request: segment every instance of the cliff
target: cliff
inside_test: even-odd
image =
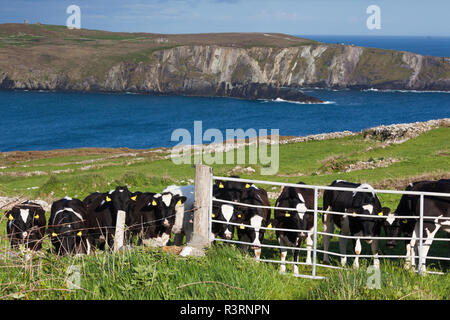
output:
[[[326,44],[287,35],[251,33],[178,35],[165,35],[141,33],[117,33],[89,30],[70,30],[60,26],[3,24],[0,28],[0,89],[136,92],[165,95],[176,94],[207,96],[231,96],[243,98],[258,98],[289,97],[295,100],[317,102],[318,100],[304,95],[295,88],[308,87],[369,89],[430,90],[450,91],[450,58],[433,57],[400,51],[386,50],[334,44]]]

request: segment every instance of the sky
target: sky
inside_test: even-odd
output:
[[[81,28],[128,32],[174,33],[243,32],[276,32],[300,35],[370,35],[436,36],[450,36],[450,0],[272,0],[100,0],[0,0],[0,23],[23,23],[25,18],[31,23],[41,22],[47,24],[65,25],[68,16],[65,9],[70,5],[78,5],[81,10]],[[377,5],[381,11],[381,29],[368,30],[366,22],[370,15],[366,11],[369,5]]]

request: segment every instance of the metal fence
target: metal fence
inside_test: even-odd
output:
[[[426,262],[425,259],[434,260],[450,261],[449,257],[423,256],[423,245],[432,245],[424,239],[423,231],[423,224],[425,219],[432,219],[437,223],[444,219],[444,223],[450,222],[450,217],[436,217],[424,216],[424,197],[446,197],[450,198],[450,194],[444,193],[386,190],[347,188],[340,187],[309,185],[301,185],[289,183],[255,180],[215,176],[211,176],[210,183],[210,200],[208,220],[208,232],[211,236],[212,222],[238,226],[242,226],[242,224],[221,221],[212,219],[212,207],[213,202],[243,206],[252,207],[266,208],[271,210],[276,209],[286,211],[298,211],[294,208],[284,208],[269,206],[258,206],[218,199],[213,199],[213,186],[214,180],[241,182],[262,185],[269,185],[283,187],[296,187],[314,190],[314,208],[306,211],[314,214],[314,225],[313,230],[304,230],[261,227],[261,229],[276,231],[299,232],[312,233],[313,244],[311,249],[286,246],[274,245],[262,243],[261,247],[281,249],[305,251],[312,250],[312,263],[289,261],[262,259],[258,261],[265,262],[283,264],[306,265],[311,265],[312,269],[311,274],[298,274],[295,276],[316,279],[322,279],[325,277],[318,275],[317,267],[337,269],[342,269],[342,267],[324,264],[318,262],[318,253],[345,258],[363,258],[386,259],[401,259],[412,258],[412,263],[415,264],[415,254],[411,257],[407,255],[370,255],[339,253],[330,251],[326,251],[318,248],[318,235],[348,239],[371,240],[413,240],[418,243],[418,273],[435,273],[442,274],[442,272],[432,272],[423,270]],[[381,237],[355,236],[330,233],[318,230],[318,223],[319,213],[325,214],[342,215],[352,215],[345,212],[338,212],[322,210],[318,207],[319,193],[323,190],[352,191],[381,194],[413,195],[419,197],[420,216],[395,216],[396,219],[419,219],[416,223],[415,230],[412,237]],[[217,241],[245,245],[252,245],[247,242],[217,238],[209,238],[209,241]],[[358,217],[366,217],[380,219],[387,219],[391,216],[368,215],[358,214]],[[440,238],[435,238],[431,241],[446,241],[450,243],[450,239]],[[244,225],[244,227],[253,227],[250,225]]]

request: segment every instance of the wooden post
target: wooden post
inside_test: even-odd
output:
[[[124,241],[125,221],[125,215],[126,215],[125,211],[119,210],[117,213],[116,225],[114,241],[114,251],[118,251],[122,246],[123,248]]]
[[[211,192],[212,184],[211,186],[212,168],[201,164],[196,164],[195,183],[194,222],[194,228],[192,238],[188,245],[199,247],[203,247],[209,244],[208,235],[209,237],[209,217],[211,210]]]

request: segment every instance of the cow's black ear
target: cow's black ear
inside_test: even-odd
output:
[[[177,203],[175,204],[179,205],[184,204],[187,199],[185,196],[179,196],[177,200]]]

